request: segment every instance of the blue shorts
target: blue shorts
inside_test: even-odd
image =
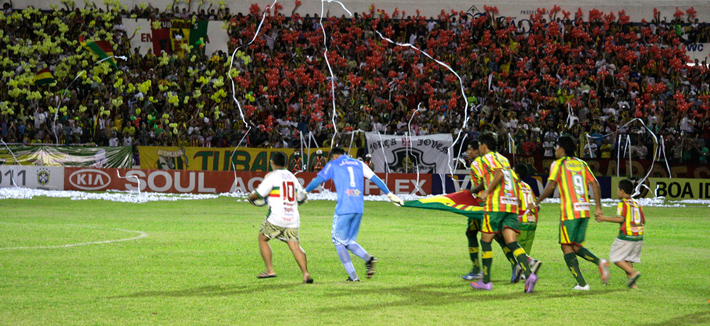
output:
[[[356,242],[357,236],[359,231],[362,213],[355,213],[349,214],[334,215],[332,230],[332,240],[335,245],[341,244],[346,246]]]

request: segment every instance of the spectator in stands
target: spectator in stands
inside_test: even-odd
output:
[[[407,18],[388,14],[361,13],[352,18],[328,17],[329,23],[342,29],[329,34],[329,42],[339,47],[338,58],[331,63],[336,83],[336,123],[341,134],[347,127],[357,130],[403,133],[411,111],[423,104],[412,123],[414,134],[448,133],[463,125],[463,100],[456,77],[440,66],[410,49],[371,43],[379,38],[372,30],[382,31],[395,41],[411,42],[442,60],[460,53],[469,53],[452,65],[465,79],[464,92],[482,106],[471,109],[473,121],[464,132],[476,133],[480,130],[510,131],[523,148],[529,135],[517,132],[539,130],[543,143],[539,150],[547,150],[548,134],[569,133],[578,140],[587,133],[617,140],[617,128],[638,117],[663,135],[683,131],[685,136],[710,139],[709,77],[706,61],[687,66],[682,42],[707,39],[709,27],[689,13],[670,22],[659,17],[642,25],[628,25],[627,16],[590,16],[588,21],[531,14],[529,26],[519,21],[506,24],[484,16],[469,20],[465,14]],[[301,17],[295,9],[289,20],[282,12],[275,11],[250,49],[237,56],[232,67],[240,73],[240,110],[228,94],[219,104],[210,96],[227,85],[219,87],[214,82],[227,74],[230,57],[226,53],[206,54],[137,54],[130,46],[131,37],[124,32],[123,20],[129,17],[154,18],[189,18],[195,16],[223,20],[229,25],[229,52],[251,39],[261,16],[259,11],[231,15],[228,10],[207,8],[192,13],[178,5],[162,11],[149,5],[133,9],[110,17],[90,6],[83,11],[67,6],[58,22],[49,20],[45,31],[54,30],[68,40],[77,40],[81,35],[98,40],[113,32],[114,55],[130,57],[127,61],[116,60],[121,73],[97,74],[89,68],[86,75],[93,83],[74,82],[68,89],[70,96],[42,93],[47,89],[32,85],[12,86],[11,80],[31,80],[38,67],[22,65],[31,59],[48,64],[60,86],[67,85],[84,68],[79,63],[92,57],[83,52],[71,57],[78,62],[64,67],[59,57],[39,50],[44,41],[37,41],[27,26],[47,14],[27,8],[19,12],[30,18],[2,22],[5,36],[0,41],[2,48],[34,43],[16,54],[9,50],[0,88],[0,103],[6,103],[14,112],[3,110],[8,131],[14,123],[15,129],[2,137],[19,142],[51,134],[55,109],[67,106],[67,115],[58,114],[58,143],[86,142],[107,145],[111,138],[103,130],[126,132],[140,145],[173,145],[191,141],[194,132],[201,146],[235,146],[245,137],[246,146],[300,146],[300,140],[290,128],[278,129],[290,117],[298,117],[297,130],[305,136],[311,131],[321,147],[333,135],[328,68],[322,58],[321,31],[317,29],[318,17]],[[41,98],[20,103],[10,93],[40,92]],[[580,126],[566,130],[570,107]],[[178,95],[181,105],[171,104],[168,92]],[[64,53],[75,53],[71,45],[59,43]],[[12,2],[2,5],[6,15],[13,14]],[[73,118],[78,118],[68,134],[62,131]],[[123,89],[107,82],[122,79]],[[115,106],[111,101],[123,95],[123,103]],[[350,137],[336,137],[336,143],[349,142]],[[136,86],[151,80],[153,85],[145,89]],[[281,139],[272,139],[274,131],[281,132]],[[462,37],[470,37],[471,42],[455,42]],[[90,19],[97,22],[90,28],[84,24]],[[211,79],[203,86],[199,77]],[[665,150],[672,152],[668,141]],[[530,152],[519,146],[519,152]]]

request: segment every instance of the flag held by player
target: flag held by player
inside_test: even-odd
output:
[[[471,192],[467,190],[463,190],[455,193],[425,198],[419,200],[405,201],[403,207],[410,207],[446,211],[455,213],[470,217],[474,217],[481,218],[483,215],[483,208],[479,199],[472,196]]]

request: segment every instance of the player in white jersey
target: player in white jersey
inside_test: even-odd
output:
[[[297,205],[306,201],[306,196],[299,197],[299,193],[303,194],[303,187],[292,173],[285,169],[286,161],[286,155],[281,152],[275,152],[272,156],[270,162],[273,171],[267,174],[256,190],[249,194],[248,199],[251,203],[256,205],[255,201],[267,200],[269,207],[269,213],[262,223],[258,238],[261,254],[267,269],[256,277],[261,278],[271,278],[276,277],[272,262],[272,251],[268,241],[274,238],[286,242],[293,254],[303,274],[303,283],[314,283],[307,269],[307,260],[305,252],[300,246],[299,233],[300,218]]]

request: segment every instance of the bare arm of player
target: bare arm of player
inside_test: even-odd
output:
[[[590,182],[593,189],[596,208],[595,217],[598,216],[603,216],[602,206],[601,201],[601,192],[599,183],[595,180],[595,181]]]
[[[615,217],[608,217],[601,215],[603,216],[595,216],[595,220],[598,222],[605,222],[603,221],[617,223],[622,223],[624,222],[624,218],[619,216]]]
[[[535,206],[539,208],[539,204],[545,199],[549,197],[554,191],[557,186],[557,182],[552,180],[548,180],[548,182],[545,188],[540,196],[535,203]]]
[[[485,185],[482,183],[481,183],[472,189],[471,190],[472,194],[476,194],[484,190],[485,189]]]

